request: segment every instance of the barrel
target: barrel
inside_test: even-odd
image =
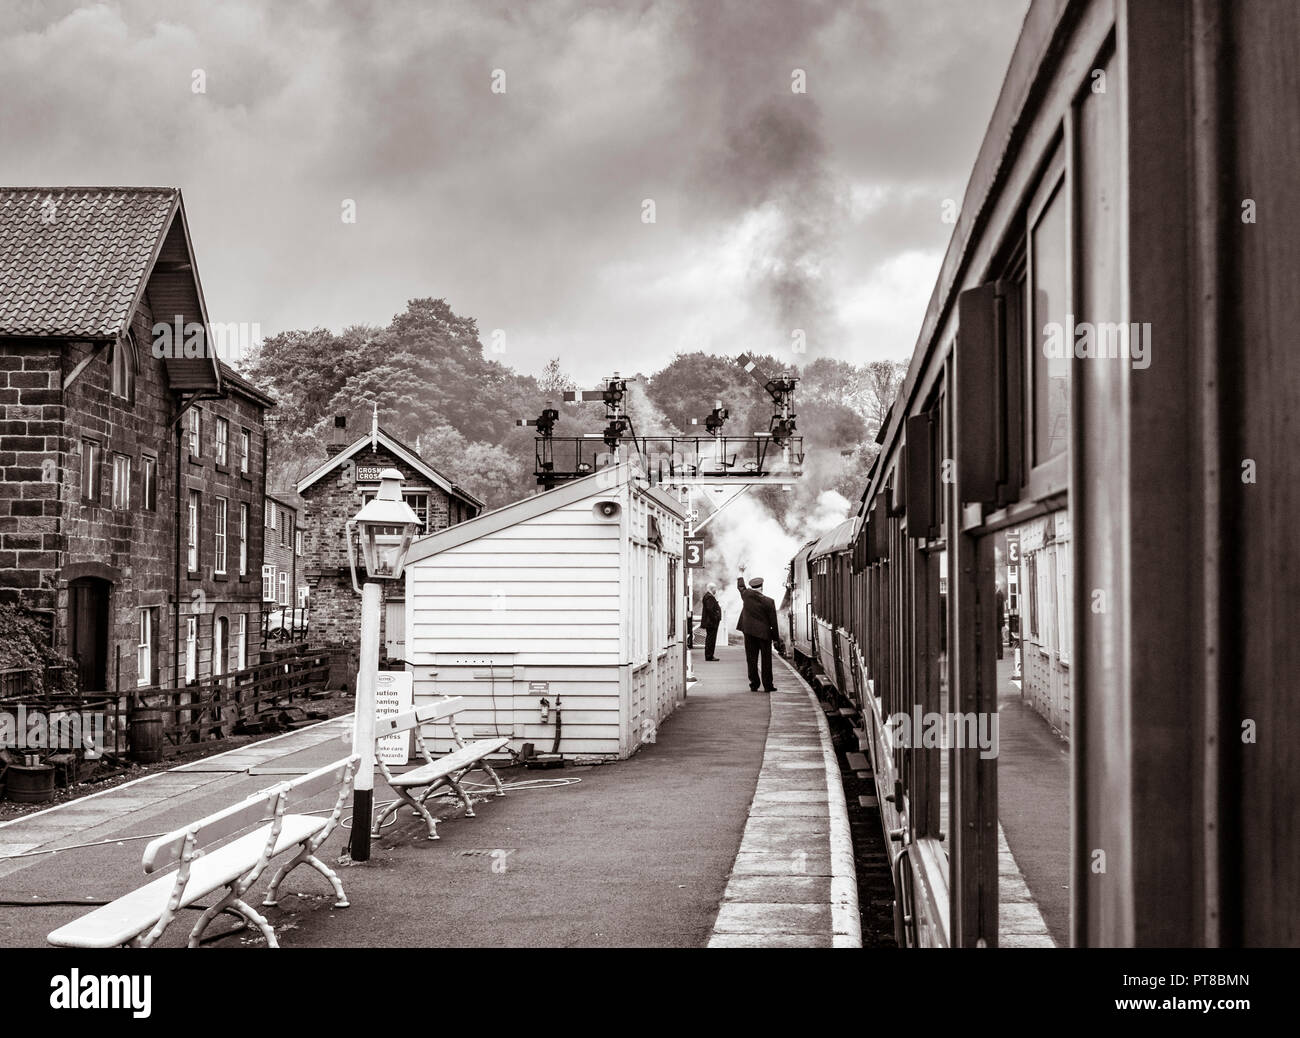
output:
[[[7,771],[7,790],[9,799],[17,802],[30,803],[44,802],[52,799],[54,792],[54,766],[49,764],[29,765],[15,765],[10,766]]]
[[[136,708],[131,710],[128,720],[131,759],[140,764],[155,763],[162,760],[163,740],[163,728],[161,712],[153,708]]]

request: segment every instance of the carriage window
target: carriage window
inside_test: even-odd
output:
[[[1031,364],[1033,403],[1033,464],[1038,465],[1065,451],[1068,441],[1070,363],[1073,357],[1074,331],[1070,317],[1067,236],[1068,209],[1064,178],[1054,174],[1049,177],[1049,196],[1035,217],[1031,211],[1031,273],[1033,288],[1030,306],[1034,348]]]

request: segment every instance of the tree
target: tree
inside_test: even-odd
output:
[[[560,359],[557,355],[547,363],[542,374],[538,379],[538,389],[544,393],[551,395],[551,399],[556,402],[562,400],[563,392],[575,390],[577,386],[576,382],[563,371],[560,366]]]

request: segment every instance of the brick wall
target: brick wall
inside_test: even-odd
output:
[[[305,505],[300,521],[306,531],[302,572],[310,590],[312,642],[316,644],[355,647],[359,642],[360,618],[360,596],[354,591],[349,573],[344,524],[356,515],[363,503],[363,493],[377,491],[378,483],[356,483],[355,473],[358,468],[372,466],[396,468],[403,475],[403,492],[428,493],[431,529],[445,529],[449,524],[450,496],[382,447],[375,453],[366,448],[318,481],[302,495]],[[404,599],[404,579],[390,587],[385,595],[388,600]],[[384,637],[381,618],[381,646]]]
[[[279,606],[279,574],[287,574],[286,586],[288,607],[296,607],[296,586],[301,566],[294,553],[294,532],[297,525],[297,511],[275,500],[268,498],[265,505],[268,511],[274,507],[277,511],[276,529],[265,528],[266,542],[264,564],[274,566],[275,574],[274,592],[276,605]]]
[[[185,678],[186,619],[196,619],[198,676],[211,674],[214,625],[223,617],[228,625],[223,671],[236,666],[239,616],[247,615],[247,662],[257,662],[261,648],[261,569],[263,549],[264,433],[262,405],[233,389],[225,399],[202,401],[203,445],[199,458],[191,461],[181,428],[170,425],[178,404],[168,385],[161,360],[152,356],[152,317],[146,298],[131,324],[138,345],[134,403],[111,394],[112,346],[103,342],[0,340],[0,598],[52,613],[55,646],[66,653],[71,647],[69,582],[88,575],[110,581],[105,685],[113,692],[136,688],[140,610],[153,609],[153,671],[146,680],[170,684]],[[200,566],[194,574],[178,574],[186,556],[187,498],[190,488],[201,493]],[[227,573],[215,572],[217,498],[227,502]],[[113,507],[114,456],[130,459],[129,507]],[[89,442],[99,445],[99,500],[83,501]],[[214,417],[226,417],[230,431],[227,465],[218,466],[213,451]],[[247,572],[239,574],[240,503],[249,506]],[[144,459],[155,462],[155,509],[144,508]],[[248,473],[240,472],[240,432],[250,433]],[[89,358],[66,391],[63,379]]]
[[[31,608],[53,612],[57,605],[58,553],[64,549],[59,531],[60,457],[65,445],[62,435],[61,374],[61,344],[25,343],[0,339],[0,600],[22,602]]]
[[[261,626],[262,618],[261,573],[265,548],[264,512],[265,502],[263,407],[229,386],[225,398],[217,400],[204,399],[195,404],[200,420],[200,453],[195,457],[189,449],[189,414],[181,422],[181,463],[180,538],[182,621],[179,636],[183,657],[189,645],[189,620],[195,620],[195,673],[201,678],[213,674],[215,633],[219,622],[226,621],[224,653],[217,661],[223,674],[236,669],[240,617],[245,616],[248,664],[257,663],[262,646]],[[198,493],[199,510],[198,569],[191,572],[188,557],[189,493]],[[216,537],[219,512],[224,501],[226,520],[226,555],[224,573],[218,572]],[[248,505],[248,540],[246,573],[240,574],[240,505]],[[225,419],[228,435],[225,464],[217,461],[217,419]],[[251,436],[247,472],[241,471],[240,437],[245,430]],[[176,678],[183,682],[186,672],[183,659]]]

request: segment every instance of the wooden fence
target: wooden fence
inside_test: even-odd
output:
[[[229,736],[270,714],[276,714],[300,701],[318,697],[325,692],[330,668],[329,654],[323,651],[306,651],[214,678],[205,679],[179,688],[146,687],[138,690],[133,698],[141,705],[157,709],[162,713],[164,736],[173,744]]]
[[[298,650],[235,672],[176,688],[150,686],[122,695],[86,695],[34,692],[29,671],[0,671],[0,710],[18,718],[20,707],[27,712],[43,711],[48,718],[60,712],[102,716],[104,749],[111,754],[124,754],[128,748],[128,720],[133,704],[157,709],[162,713],[164,738],[173,745],[223,738],[268,722],[275,726],[278,714],[292,706],[326,694],[331,656],[324,650]]]

